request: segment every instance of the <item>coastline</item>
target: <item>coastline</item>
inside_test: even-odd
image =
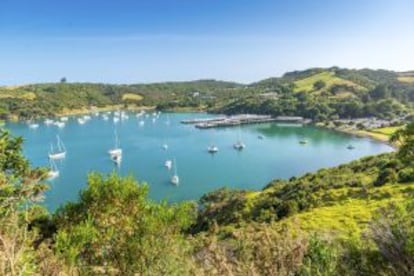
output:
[[[68,116],[72,116],[88,114],[96,112],[101,112],[114,111],[122,109],[123,110],[134,111],[149,110],[153,110],[157,108],[154,106],[129,106],[126,108],[121,104],[117,105],[113,105],[102,107],[91,108],[73,109],[64,109],[60,112],[54,115],[57,117]]]
[[[365,130],[359,130],[348,128],[335,127],[331,127],[323,125],[317,125],[316,123],[316,126],[334,131],[346,134],[364,138],[368,138],[378,142],[384,143],[394,148],[394,149],[398,149],[398,145],[390,142],[390,136],[383,134],[375,132],[373,132]]]

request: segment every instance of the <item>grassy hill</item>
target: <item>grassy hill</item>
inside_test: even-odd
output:
[[[323,91],[328,91],[335,85],[339,86],[350,87],[357,90],[366,90],[366,88],[359,85],[353,82],[336,76],[335,72],[329,71],[323,71],[325,72],[317,73],[308,77],[298,79],[293,82],[295,86],[294,91],[296,92],[303,91],[307,92],[320,93]],[[326,85],[322,88],[318,89],[313,86],[319,81],[324,83]]]
[[[336,118],[363,117],[373,116],[387,118],[400,117],[412,113],[414,102],[414,84],[409,79],[413,76],[410,72],[396,73],[391,71],[366,69],[354,70],[333,67],[331,68],[314,68],[302,71],[289,72],[278,78],[270,78],[247,85],[230,82],[211,80],[203,80],[184,82],[172,82],[143,84],[121,85],[85,83],[49,83],[0,88],[0,120],[15,117],[24,119],[74,113],[87,112],[91,107],[106,108],[144,108],[153,107],[163,110],[199,110],[223,113],[261,113],[275,115],[297,115],[320,121],[324,121]]]

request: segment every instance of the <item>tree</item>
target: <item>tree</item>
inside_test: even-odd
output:
[[[315,90],[319,90],[325,87],[326,85],[326,83],[324,81],[320,80],[316,81],[313,85],[313,87]]]
[[[98,273],[94,269],[99,268],[102,274],[110,274],[114,272],[123,275],[143,274],[147,275],[172,274],[186,274],[186,261],[190,260],[187,253],[188,245],[181,232],[191,225],[195,216],[195,206],[189,202],[172,205],[165,203],[154,203],[148,200],[148,185],[140,185],[131,177],[122,178],[113,173],[107,177],[95,173],[88,176],[88,187],[80,193],[80,202],[68,204],[57,212],[55,219],[59,230],[56,236],[56,249],[69,264],[85,269],[81,273]]]
[[[34,253],[33,243],[37,237],[36,233],[28,230],[30,222],[29,214],[34,207],[34,203],[41,199],[42,193],[46,188],[46,185],[41,184],[41,180],[45,178],[45,171],[41,169],[31,169],[28,162],[22,155],[22,138],[12,138],[8,132],[0,130],[0,275],[30,275],[36,273],[35,252]]]
[[[400,129],[392,135],[391,140],[391,142],[395,142],[401,145],[398,152],[398,156],[401,161],[408,165],[413,165],[414,163],[414,122],[412,122]]]
[[[66,83],[67,81],[66,77],[62,77],[60,80],[60,83]]]

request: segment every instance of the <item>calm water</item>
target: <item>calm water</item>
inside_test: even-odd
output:
[[[274,178],[287,178],[325,167],[333,166],[365,156],[392,151],[390,146],[367,139],[354,137],[314,127],[272,124],[250,125],[242,127],[200,130],[191,125],[181,125],[180,120],[197,117],[210,117],[206,114],[169,114],[170,124],[167,124],[167,115],[163,113],[154,124],[151,118],[144,118],[145,126],[140,126],[136,117],[131,113],[129,119],[114,125],[111,117],[109,121],[105,121],[100,117],[94,117],[84,125],[79,125],[74,118],[70,118],[65,128],[59,129],[55,126],[46,126],[41,123],[38,129],[30,129],[23,123],[5,125],[13,134],[25,137],[24,152],[34,166],[48,166],[47,156],[51,142],[55,141],[56,134],[60,135],[68,151],[66,159],[56,162],[60,172],[60,177],[50,182],[51,188],[47,193],[45,204],[52,210],[68,200],[76,200],[80,189],[86,185],[86,175],[92,171],[109,173],[115,170],[124,175],[132,174],[140,181],[146,181],[150,186],[150,197],[156,200],[165,199],[170,201],[195,200],[205,193],[224,186],[236,188],[260,189]],[[121,167],[117,168],[109,158],[107,152],[114,144],[114,130],[116,126],[124,153]],[[177,159],[178,174],[180,178],[180,184],[177,188],[169,183],[172,172],[163,167],[166,159]],[[247,147],[241,152],[234,150],[232,146],[240,135]],[[219,147],[219,152],[214,155],[207,153],[207,146],[213,142]],[[298,143],[304,136],[309,141],[305,146]],[[165,142],[170,148],[166,151],[161,148]],[[356,148],[350,151],[346,147],[351,143]],[[264,139],[258,139],[258,135],[263,135]]]

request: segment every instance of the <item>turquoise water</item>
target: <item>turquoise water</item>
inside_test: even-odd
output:
[[[169,201],[196,200],[205,193],[224,186],[245,189],[260,189],[273,179],[296,176],[325,167],[333,166],[365,156],[392,151],[390,146],[364,138],[359,138],[309,126],[268,124],[248,125],[241,127],[200,130],[191,125],[180,124],[180,120],[211,116],[206,114],[178,113],[180,114],[162,114],[154,124],[151,117],[144,119],[146,125],[140,126],[134,114],[130,114],[130,119],[114,124],[111,117],[109,121],[105,121],[100,117],[94,117],[84,125],[79,125],[75,118],[70,118],[65,128],[60,129],[55,126],[47,126],[41,123],[39,129],[31,129],[24,123],[6,124],[14,135],[21,135],[25,138],[24,152],[34,166],[47,166],[50,143],[55,141],[56,134],[60,135],[67,148],[66,159],[56,162],[61,175],[50,183],[51,189],[47,192],[45,203],[52,211],[64,202],[76,200],[80,189],[86,185],[86,175],[92,171],[108,173],[116,171],[123,175],[133,174],[140,182],[147,182],[150,186],[150,198],[157,200],[165,199]],[[114,144],[114,127],[116,127],[124,153],[121,166],[117,168],[106,153]],[[180,185],[177,187],[170,184],[171,172],[164,167],[165,160],[176,158]],[[247,146],[242,152],[235,151],[232,146],[240,136]],[[212,142],[219,147],[219,152],[214,155],[207,153],[207,148]],[[309,142],[305,146],[298,143],[304,138]],[[168,150],[161,149],[164,143],[168,143]],[[346,148],[351,144],[356,147],[353,151]],[[257,139],[260,134],[265,139]],[[166,123],[169,116],[170,124]]]

